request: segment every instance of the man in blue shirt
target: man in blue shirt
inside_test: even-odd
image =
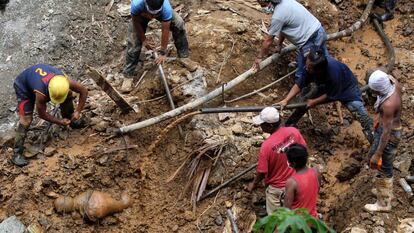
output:
[[[39,64],[29,67],[16,77],[14,87],[18,102],[19,122],[16,132],[12,161],[16,166],[24,166],[28,164],[23,155],[24,149],[24,143],[28,130],[33,119],[33,112],[35,107],[40,118],[50,122],[64,126],[68,125],[73,128],[79,128],[83,127],[85,122],[80,117],[83,109],[85,105],[88,93],[87,89],[77,82],[68,78],[62,71],[52,66],[45,64]],[[47,112],[47,102],[50,101],[59,105],[61,112],[62,118],[57,118]],[[73,92],[79,93],[79,103],[75,111],[73,104]]]
[[[160,64],[165,61],[167,53],[167,49],[169,38],[169,33],[171,29],[177,53],[179,58],[185,58],[189,56],[188,42],[183,19],[173,10],[169,1],[170,0],[132,0],[131,5],[132,24],[129,27],[129,32],[126,56],[126,63],[123,72],[126,75],[135,75],[142,46],[152,50],[154,45],[146,38],[145,34],[149,21],[154,18],[161,22],[162,26],[161,44],[161,48],[158,52],[160,56],[156,59],[155,63]]]
[[[306,112],[308,109],[320,104],[336,101],[340,101],[353,115],[361,124],[364,133],[368,141],[372,144],[373,138],[373,123],[364,106],[362,100],[361,92],[356,78],[350,69],[344,64],[328,56],[325,56],[323,50],[318,48],[312,48],[306,60],[306,70],[303,76],[295,80],[295,83],[286,97],[282,101],[278,103],[282,108],[288,104],[288,102],[301,92],[300,101],[307,101],[306,107],[296,109],[285,123],[287,125],[295,125]],[[311,83],[315,83],[316,87],[312,88]]]

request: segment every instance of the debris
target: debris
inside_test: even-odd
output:
[[[33,223],[29,225],[26,230],[26,233],[43,233],[45,232],[41,225],[38,223]]]
[[[404,154],[400,156],[399,156],[398,160],[393,162],[393,167],[399,170],[402,174],[402,176],[406,176],[409,174],[409,170],[412,162],[412,159],[410,155],[408,154]]]
[[[109,129],[109,123],[106,121],[103,120],[101,121],[97,124],[92,127],[95,130],[99,132],[105,132],[108,127]]]
[[[25,226],[18,220],[16,216],[11,216],[0,223],[0,232],[9,233],[24,233],[25,229]]]
[[[413,191],[409,184],[408,184],[404,178],[401,178],[400,177],[399,182],[403,189],[409,196],[410,198],[413,197],[414,193],[413,195]]]
[[[240,123],[238,123],[234,124],[231,128],[231,132],[232,130],[233,134],[239,135],[245,132],[242,127]]]
[[[219,121],[222,122],[229,120],[229,119],[234,117],[237,115],[234,113],[219,113],[218,116]]]
[[[46,147],[43,153],[45,156],[49,157],[53,156],[56,152],[57,151],[56,148],[52,147]]]
[[[190,59],[191,58],[180,58],[182,59],[178,59],[178,60],[182,66],[183,65],[186,68],[191,72],[193,72],[197,70],[198,64]]]
[[[59,196],[60,195],[52,191],[47,193],[46,192],[46,196],[53,198],[58,198]]]
[[[121,88],[120,89],[121,93],[128,93],[132,91],[133,87],[133,79],[131,78],[124,78],[122,84]]]
[[[232,231],[233,233],[237,233],[239,232],[238,227],[237,225],[235,216],[232,210],[232,203],[228,201],[226,201],[226,210],[227,216],[230,222],[232,227]]]
[[[108,4],[105,9],[105,13],[108,15],[110,12],[115,1],[116,0],[111,0]]]
[[[126,145],[128,146],[124,146],[113,148],[106,150],[102,153],[100,154],[107,154],[122,150],[126,150],[138,148],[138,145]]]
[[[99,71],[91,67],[88,67],[88,74],[103,91],[108,94],[108,95],[120,108],[123,113],[127,113],[134,110],[130,104],[120,95],[102,75]]]
[[[408,218],[401,220],[400,223],[397,228],[397,233],[407,233],[414,232],[414,218]]]
[[[350,164],[344,168],[335,176],[340,182],[344,182],[349,180],[355,177],[359,173],[361,169],[361,165],[356,160],[352,160],[351,164]]]
[[[130,15],[130,9],[131,5],[130,7],[131,4],[118,4],[118,8],[117,10],[119,14],[123,17],[129,17]]]
[[[103,218],[108,215],[114,213],[119,212],[131,205],[131,201],[127,194],[123,193],[121,196],[121,201],[116,200],[112,198],[109,194],[102,192],[90,190],[80,194],[74,198],[68,197],[63,196],[56,199],[54,203],[55,208],[58,213],[68,213],[74,211],[78,211],[82,216],[87,218],[92,221]]]

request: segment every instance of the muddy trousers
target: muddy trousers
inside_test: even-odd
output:
[[[382,178],[392,178],[393,176],[393,163],[395,156],[397,152],[398,146],[401,140],[402,135],[401,134],[401,129],[393,129],[391,132],[390,138],[383,152],[382,157],[382,165],[377,176],[377,177]],[[375,130],[374,137],[374,141],[371,147],[369,152],[369,156],[372,156],[376,151],[379,145],[380,140],[383,132],[383,127],[381,126]]]
[[[350,111],[354,118],[359,121],[363,129],[363,133],[371,145],[374,141],[373,130],[373,121],[366,110],[364,106],[362,101],[354,101],[344,102],[340,102]],[[325,88],[322,86],[308,86],[303,89],[299,97],[299,102],[304,102],[309,99],[317,98],[325,93]],[[287,120],[285,124],[287,126],[295,126],[302,117],[309,109],[305,107],[295,109],[291,116]]]
[[[124,68],[123,73],[126,75],[135,75],[142,47],[142,43],[136,33],[133,26],[132,20],[128,28],[128,34],[126,55],[126,59]],[[172,33],[172,35],[177,52],[179,58],[185,58],[189,56],[189,48],[187,36],[185,28],[185,24],[183,19],[174,11],[173,16],[171,22],[170,30]],[[149,20],[145,18],[141,17],[140,22],[145,34],[149,21]]]
[[[274,212],[279,208],[283,206],[282,199],[282,198],[284,194],[284,187],[283,189],[274,187],[270,185],[266,188],[266,211],[268,215],[272,214]]]

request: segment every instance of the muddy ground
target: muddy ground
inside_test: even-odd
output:
[[[45,1],[41,4],[33,0],[29,4],[13,0],[5,15],[1,17],[2,38],[0,79],[7,85],[0,94],[8,101],[2,102],[2,119],[9,117],[8,108],[13,105],[14,98],[10,88],[14,76],[26,66],[38,62],[45,62],[61,67],[72,77],[81,80],[91,90],[85,114],[90,119],[90,127],[82,130],[65,130],[55,127],[53,137],[47,143],[50,153],[40,154],[30,159],[30,165],[24,168],[17,168],[8,161],[11,155],[10,143],[4,144],[1,149],[0,190],[0,221],[14,214],[26,225],[37,222],[48,232],[222,232],[226,224],[225,201],[234,202],[241,231],[246,232],[260,213],[264,203],[264,186],[249,195],[243,188],[253,177],[252,173],[215,195],[197,203],[195,211],[190,201],[190,192],[186,188],[188,179],[186,166],[172,181],[167,182],[190,154],[206,144],[228,144],[219,157],[213,157],[213,162],[205,156],[200,164],[202,168],[212,167],[206,189],[209,190],[257,161],[257,153],[265,136],[249,122],[253,114],[201,115],[190,118],[180,124],[186,133],[183,140],[174,127],[148,157],[147,149],[169,122],[142,129],[122,137],[112,137],[108,129],[121,126],[152,117],[169,110],[168,102],[161,97],[164,93],[153,65],[147,60],[144,65],[148,72],[142,82],[131,91],[125,90],[124,96],[140,111],[123,116],[111,100],[85,75],[86,64],[98,68],[117,89],[122,89],[123,79],[121,75],[127,27],[130,18],[122,16],[121,10],[130,1],[116,1],[109,12],[104,12],[108,1]],[[399,220],[413,215],[413,205],[396,180],[414,171],[412,167],[414,119],[413,115],[414,87],[413,79],[414,59],[413,49],[414,5],[411,0],[400,0],[395,19],[385,24],[385,30],[395,47],[397,60],[393,74],[404,86],[403,140],[396,161],[393,211],[386,214],[370,214],[363,211],[363,205],[375,199],[371,193],[373,172],[368,169],[366,153],[369,144],[363,138],[360,126],[343,107],[344,123],[340,125],[336,108],[331,104],[311,110],[313,124],[307,116],[303,118],[299,126],[310,146],[312,157],[309,162],[323,173],[323,180],[318,209],[329,225],[339,232],[351,227],[358,226],[370,232],[391,232],[396,229]],[[260,30],[263,21],[267,25],[270,18],[257,10],[258,5],[251,1],[174,1],[174,5],[186,19],[192,60],[198,63],[198,71],[189,70],[173,60],[165,65],[176,104],[180,106],[230,80],[251,67],[263,36]],[[328,43],[330,54],[348,64],[363,85],[366,70],[386,63],[386,49],[369,22],[352,36]],[[94,223],[84,221],[79,214],[57,214],[52,207],[56,194],[73,196],[89,189],[104,191],[118,198],[123,191],[127,191],[133,200],[133,206],[119,213]],[[338,5],[323,0],[303,2],[322,22],[329,33],[346,28],[359,18],[365,6],[358,1],[344,1]],[[293,69],[294,54],[290,54],[226,94],[224,99],[229,100],[254,90],[284,75]],[[261,94],[226,105],[236,106],[273,104],[286,94],[293,82],[292,78],[288,78]],[[356,175],[343,175],[350,180],[340,182],[336,176],[348,167],[360,172]],[[109,149],[136,144],[132,150],[106,153]],[[158,41],[159,25],[154,23],[149,36]],[[27,146],[36,139],[41,131],[34,128]],[[219,98],[204,106],[223,106]],[[134,86],[143,72],[142,69],[134,80]],[[175,57],[175,48],[168,56]],[[372,107],[367,108],[374,117]]]

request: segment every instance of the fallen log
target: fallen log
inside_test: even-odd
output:
[[[135,111],[116,89],[112,87],[112,86],[103,76],[99,71],[93,68],[88,66],[88,69],[87,73],[103,91],[115,102],[120,109],[121,109],[122,113],[126,113],[131,112],[129,111],[136,112]]]
[[[165,120],[172,118],[181,114],[185,112],[190,111],[199,106],[213,99],[236,86],[257,72],[250,69],[245,72],[232,80],[223,88],[221,86],[204,96],[197,99],[180,107],[152,118],[139,122],[120,128],[115,130],[115,133],[120,134],[127,133],[139,129],[153,125]],[[369,0],[369,1],[360,19],[356,22],[349,28],[339,32],[328,35],[328,40],[332,40],[346,36],[361,28],[361,27],[368,17],[373,5],[374,0]],[[289,45],[281,50],[281,53],[277,53],[272,55],[264,60],[260,64],[261,70],[270,64],[279,59],[282,54],[290,52],[295,50],[297,48],[293,45]]]

